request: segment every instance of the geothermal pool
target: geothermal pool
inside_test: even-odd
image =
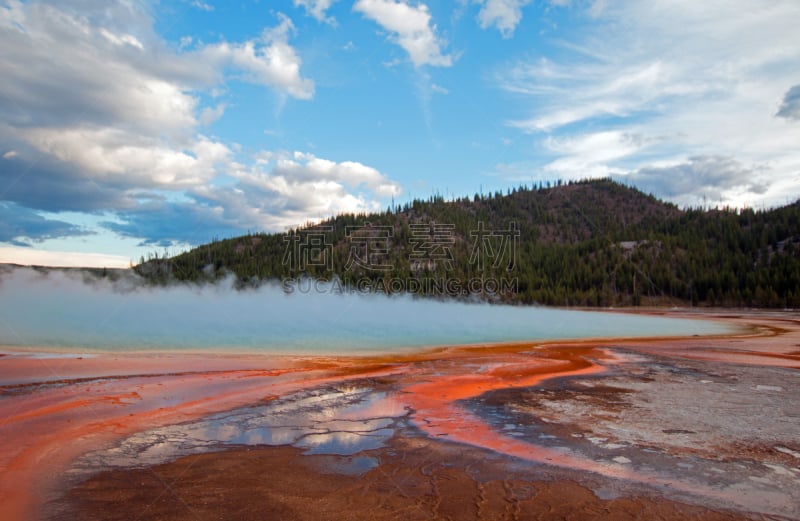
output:
[[[85,351],[169,351],[173,350],[300,354],[360,354],[409,351],[423,347],[565,339],[681,336],[731,334],[731,326],[707,321],[637,315],[447,301],[397,296],[342,294],[332,286],[317,286],[312,290],[287,294],[278,286],[265,286],[257,290],[236,291],[228,284],[145,288],[100,280],[85,281],[79,274],[59,272],[43,274],[30,270],[15,270],[0,277],[0,345],[27,348],[55,348]]]
[[[584,519],[601,512],[670,519],[735,520],[751,514],[796,519],[800,453],[797,420],[800,321],[795,313],[702,314],[663,311],[668,316],[574,311],[336,293],[325,289],[286,295],[278,286],[237,293],[230,285],[145,288],[132,279],[85,281],[81,272],[0,271],[0,502],[8,519],[151,519],[244,518],[247,511],[293,511],[298,519],[317,519],[321,510],[352,519],[373,519],[377,508],[388,508],[389,518],[431,519],[446,511],[455,519],[500,518],[509,508],[539,516],[558,509]],[[264,480],[265,468],[278,470]]]

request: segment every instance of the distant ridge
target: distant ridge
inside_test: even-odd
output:
[[[439,195],[388,208],[382,213],[339,216],[285,233],[255,234],[211,242],[174,257],[144,259],[134,270],[153,282],[214,280],[232,273],[240,287],[253,286],[268,280],[296,280],[303,276],[382,291],[408,291],[419,294],[469,296],[509,302],[569,306],[693,305],[738,307],[800,307],[800,202],[767,211],[723,209],[683,209],[609,179],[603,179],[513,188],[507,191],[447,201]],[[467,292],[441,291],[441,282],[463,289],[473,281],[507,281],[505,288],[475,284]]]

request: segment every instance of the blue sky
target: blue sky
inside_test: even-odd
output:
[[[438,193],[447,197],[493,191],[536,181],[610,176],[682,205],[776,206],[800,198],[800,91],[800,4],[795,0],[666,1],[494,0],[306,0],[227,2],[211,0],[0,1],[0,261],[124,265],[154,250],[175,252],[213,239],[254,231],[277,231],[342,212],[382,210],[389,204]]]

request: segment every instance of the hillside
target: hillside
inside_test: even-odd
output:
[[[286,233],[254,234],[213,242],[174,257],[145,259],[135,270],[154,282],[208,280],[234,273],[240,286],[256,285],[265,280],[281,279],[288,290],[297,289],[296,280],[305,277],[336,281],[338,289],[358,288],[379,291],[476,297],[510,302],[589,306],[656,305],[686,305],[800,307],[800,202],[770,211],[682,209],[610,180],[596,180],[525,188],[449,201],[437,196],[367,215],[344,215]]]

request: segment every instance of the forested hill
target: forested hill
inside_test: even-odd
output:
[[[682,209],[610,180],[596,180],[548,186],[540,186],[447,201],[438,195],[368,215],[341,215],[318,224],[279,234],[254,234],[213,242],[174,257],[148,259],[134,269],[154,282],[210,280],[234,273],[240,286],[256,285],[267,279],[281,279],[288,291],[298,290],[295,282],[312,279],[334,281],[336,290],[356,288],[377,291],[480,297],[511,302],[587,306],[678,305],[800,307],[800,202],[770,211]]]

